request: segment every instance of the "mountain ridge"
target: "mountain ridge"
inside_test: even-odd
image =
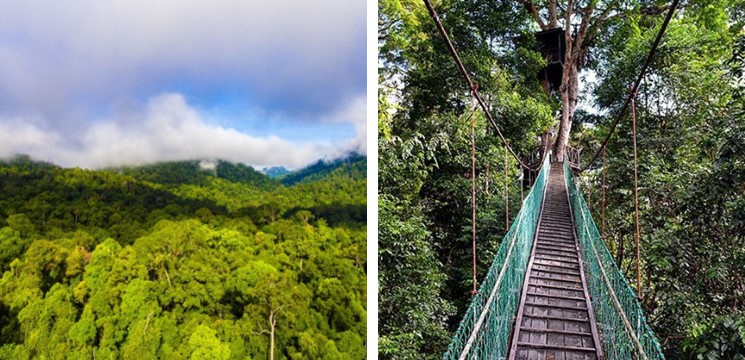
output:
[[[278,178],[284,185],[289,186],[300,183],[318,181],[326,177],[336,175],[342,175],[339,169],[345,169],[349,171],[349,177],[362,177],[366,178],[367,160],[366,156],[353,152],[344,157],[338,158],[330,161],[321,159],[301,169],[279,177]]]
[[[185,184],[200,185],[205,185],[210,177],[221,179],[231,182],[254,186],[260,189],[271,190],[281,185],[290,186],[303,183],[322,181],[337,177],[347,177],[357,179],[366,179],[367,156],[354,152],[342,157],[330,160],[320,159],[302,168],[293,171],[280,166],[266,167],[259,170],[250,165],[219,159],[200,159],[165,161],[139,165],[112,167],[96,170],[131,176],[135,178],[153,183],[167,185],[181,185]],[[22,169],[28,169],[38,167],[63,167],[47,161],[36,160],[26,154],[19,154],[9,159],[0,159],[0,164],[15,166]]]

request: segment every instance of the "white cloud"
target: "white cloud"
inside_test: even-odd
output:
[[[209,160],[203,160],[199,162],[199,165],[201,170],[210,171],[215,171],[217,167],[218,163],[216,160],[212,159],[207,159]]]
[[[367,154],[367,101],[364,96],[360,96],[345,104],[331,114],[323,118],[324,121],[333,122],[349,123],[353,125],[355,130],[355,137],[341,148],[344,152],[355,151],[362,154]]]
[[[36,126],[32,124],[22,122],[21,119],[0,119],[0,158],[6,158],[12,156],[18,153],[27,152],[29,153],[42,151],[46,146],[57,141],[55,136],[43,131]]]
[[[219,159],[250,164],[259,167],[269,165],[282,165],[293,168],[300,167],[318,159],[338,155],[344,148],[309,144],[294,143],[274,136],[254,137],[229,128],[207,124],[199,113],[188,105],[181,94],[164,94],[150,99],[147,106],[138,113],[98,121],[87,129],[79,139],[67,139],[34,125],[21,123],[9,124],[0,123],[0,156],[6,157],[18,153],[27,153],[38,159],[53,159],[62,165],[73,165],[92,168],[123,165],[150,163],[157,161],[197,159]]]

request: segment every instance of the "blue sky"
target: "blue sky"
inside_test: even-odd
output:
[[[264,1],[226,0],[156,1],[126,0],[98,1],[6,0],[0,3],[0,158],[22,153],[67,166],[97,167],[194,158],[220,158],[259,166],[276,165],[299,167],[320,158],[334,157],[352,150],[365,153],[366,5],[362,0],[286,0]]]

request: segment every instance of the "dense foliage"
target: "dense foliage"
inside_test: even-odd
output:
[[[471,214],[471,120],[475,120],[477,193],[477,227],[478,279],[487,269],[505,231],[505,189],[509,194],[510,221],[519,208],[521,192],[517,163],[505,150],[479,110],[472,114],[469,92],[421,1],[380,1],[380,59],[379,132],[379,311],[380,357],[384,359],[439,359],[470,300],[472,287]],[[476,2],[439,1],[439,11],[456,44],[467,67],[471,70],[483,96],[488,99],[499,125],[516,150],[525,155],[538,146],[537,136],[545,132],[553,120],[552,113],[558,106],[542,92],[535,74],[542,64],[528,28],[503,26],[522,16],[519,12],[505,12],[511,5],[496,3],[483,7]],[[506,44],[503,49],[489,45],[496,41]]]
[[[288,188],[246,166],[219,161],[206,166],[197,161],[168,163],[102,171],[68,169],[19,157],[0,164],[0,359],[152,359],[364,359],[366,330],[365,173],[351,173],[346,169],[336,169],[312,182]]]
[[[322,178],[333,172],[340,172],[339,168],[344,168],[352,176],[363,174],[366,170],[366,158],[356,153],[352,153],[344,157],[332,160],[320,160],[304,168],[294,172],[290,172],[276,177],[283,184],[288,185],[292,185],[303,182],[312,182]]]
[[[745,3],[740,0],[683,1],[645,78],[638,97],[642,250],[643,306],[668,358],[679,359],[742,359],[745,352],[745,179],[744,33]],[[384,0],[379,2],[379,142],[380,356],[387,359],[440,358],[468,303],[471,284],[470,217],[470,96],[466,86],[422,2],[412,0]],[[535,49],[532,32],[540,30],[525,5],[547,6],[548,1],[442,1],[434,2],[439,15],[507,138],[519,154],[526,155],[537,146],[534,136],[558,124],[559,97],[544,95],[535,76],[544,63]],[[576,116],[570,146],[584,148],[585,163],[599,146],[649,50],[667,9],[664,1],[580,1],[573,4],[579,13],[592,4],[605,20],[592,23],[596,35],[587,49],[582,77],[581,107]],[[635,279],[632,146],[630,118],[624,118],[608,148],[606,228],[606,241],[628,279]],[[504,152],[481,116],[476,111],[477,239],[480,274],[488,264],[504,230]],[[600,161],[581,176],[582,187],[600,225]],[[519,203],[515,162],[508,158],[509,203],[513,215]]]
[[[685,3],[681,14],[673,21],[644,81],[637,100],[642,286],[644,307],[668,357],[675,359],[745,359],[745,100],[744,96],[745,42],[743,2],[704,1]],[[636,248],[633,212],[633,149],[630,117],[620,125],[608,148],[606,174],[606,240],[628,278],[636,282]],[[659,23],[651,17],[637,16],[618,23],[615,37],[608,40],[612,46],[597,60],[605,66],[599,71],[600,83],[594,90],[599,106],[616,109],[627,90],[625,85],[645,54]],[[597,147],[598,139],[608,131],[610,118],[601,116],[586,119],[596,125],[575,134],[577,141],[592,149]],[[584,178],[597,222],[601,222],[601,160]]]
[[[109,169],[109,171],[132,176],[138,179],[155,183],[172,185],[187,184],[203,185],[214,177],[236,183],[248,184],[260,189],[273,189],[279,185],[277,181],[272,180],[267,176],[244,164],[237,164],[220,160],[194,160],[190,161],[182,161],[162,162],[155,164],[132,167],[125,167]]]

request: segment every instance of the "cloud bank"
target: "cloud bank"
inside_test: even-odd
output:
[[[301,167],[320,158],[338,156],[345,152],[360,149],[360,145],[354,141],[338,145],[322,145],[310,143],[294,143],[274,136],[256,137],[206,122],[204,116],[188,105],[181,94],[164,94],[151,99],[145,108],[133,113],[121,114],[117,117],[96,122],[73,142],[57,133],[16,119],[0,119],[0,157],[9,157],[19,153],[27,153],[42,160],[51,159],[63,166],[79,166],[91,168],[148,163],[159,161],[197,159],[221,159],[249,164],[259,167],[270,165],[281,165],[293,168]]]

